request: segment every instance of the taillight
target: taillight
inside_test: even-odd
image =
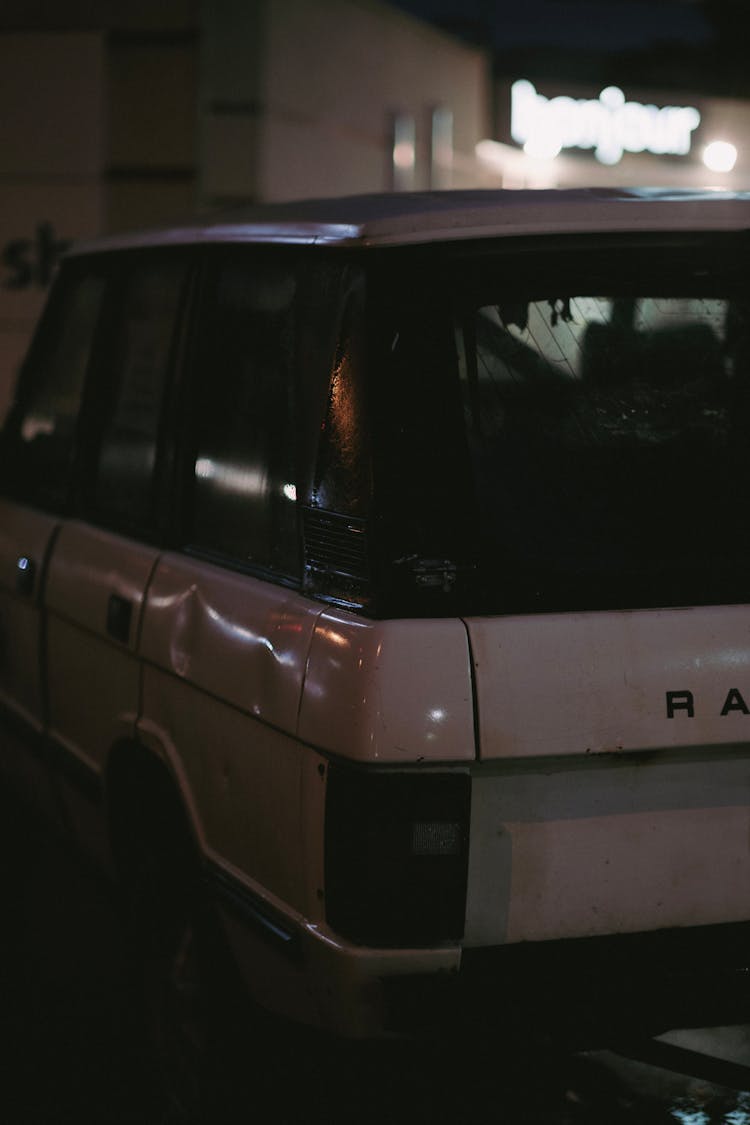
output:
[[[464,929],[470,799],[470,778],[465,772],[385,772],[332,764],[329,770],[326,811],[326,918],[331,927],[342,936],[359,943],[378,946],[425,945],[460,939]]]

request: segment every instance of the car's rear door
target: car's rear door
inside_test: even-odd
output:
[[[164,437],[167,427],[167,399],[181,344],[181,322],[190,269],[188,251],[152,249],[117,255],[111,265],[106,326],[96,359],[88,405],[86,444],[82,465],[78,516],[61,527],[49,565],[46,588],[46,664],[50,742],[59,757],[64,799],[85,845],[94,852],[103,847],[96,804],[102,789],[102,773],[108,751],[118,740],[133,736],[139,706],[140,672],[137,650],[141,615],[147,586],[160,552],[163,485],[170,472]]]
[[[532,941],[743,922],[750,916],[750,755],[748,751],[750,696],[745,677],[750,619],[748,606],[715,606],[659,610],[472,618],[466,620],[475,667],[480,763],[476,770],[472,811],[474,873],[466,934],[470,944]]]
[[[2,721],[2,750],[0,766],[34,803],[54,808],[43,759],[42,733],[48,716],[43,672],[45,630],[44,582],[53,546],[70,509],[79,444],[81,408],[102,310],[106,282],[101,261],[66,264],[58,280],[29,353],[3,436],[2,497],[0,501],[0,717]]]

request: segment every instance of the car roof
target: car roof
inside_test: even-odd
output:
[[[159,245],[224,242],[366,246],[400,245],[538,234],[608,232],[740,230],[750,228],[750,192],[732,192],[709,189],[587,189],[449,191],[366,195],[250,206],[226,213],[199,216],[186,222],[147,231],[109,235],[75,245],[72,254]]]

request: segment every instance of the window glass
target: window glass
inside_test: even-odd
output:
[[[205,332],[200,345],[191,538],[193,545],[247,564],[255,564],[289,574],[298,573],[292,372],[295,332],[294,318],[296,281],[293,270],[262,257],[241,253],[227,256],[216,267],[210,284]]]
[[[746,602],[750,593],[750,525],[739,513],[737,498],[750,488],[750,314],[742,239],[709,235],[559,240],[534,248],[529,239],[501,253],[486,245],[473,252],[451,247],[402,254],[400,276],[391,268],[376,369],[386,397],[378,416],[379,446],[388,452],[375,480],[379,495],[385,480],[392,529],[384,573],[406,574],[413,600],[425,584],[421,559],[450,561],[455,605],[467,613],[596,610]],[[456,440],[453,420],[461,426],[461,441]]]
[[[331,374],[326,410],[320,440],[312,499],[314,506],[346,515],[359,516],[365,515],[369,493],[369,469],[364,402],[364,319],[363,292],[351,294],[345,305]]]
[[[478,308],[466,337],[468,429],[490,556],[514,577],[527,603],[556,606],[623,606],[686,603],[736,597],[743,591],[749,538],[745,525],[737,522],[734,496],[748,481],[748,322],[745,302],[720,293],[703,277],[704,292],[681,292],[679,280],[652,294],[636,290],[606,295],[578,290],[557,299],[530,299],[511,309],[500,302]]]
[[[144,260],[128,271],[118,297],[117,308],[105,362],[109,395],[103,406],[100,454],[95,476],[94,504],[98,513],[129,526],[144,527],[152,523],[159,428],[186,267],[184,257]]]
[[[378,574],[378,602],[381,612],[399,615],[456,612],[458,604],[455,597],[472,571],[477,524],[469,467],[452,321],[452,306],[446,293],[431,288],[432,274],[403,290],[393,284],[394,270],[389,266],[371,287],[377,307],[371,314],[372,331],[367,366],[374,374],[368,386],[368,417],[372,434],[373,503],[376,516],[372,523]],[[412,280],[405,271],[405,283]]]
[[[5,473],[9,489],[39,503],[59,506],[67,498],[75,455],[77,423],[104,290],[104,277],[96,268],[87,269],[74,265],[64,269],[53,293],[23,372],[19,397],[8,420]]]

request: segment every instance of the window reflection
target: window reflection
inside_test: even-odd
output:
[[[201,342],[191,539],[195,545],[247,563],[258,563],[292,575],[298,568],[296,540],[295,477],[292,380],[295,339],[295,273],[256,254],[231,252],[215,262],[208,308],[205,313],[206,330]]]
[[[350,296],[344,313],[330,382],[328,403],[320,441],[317,471],[313,497],[315,506],[347,515],[360,515],[366,510],[368,495],[368,465],[363,400],[363,313],[360,294]]]
[[[603,296],[577,290],[571,295],[485,304],[478,308],[462,340],[466,348],[465,406],[470,447],[481,504],[486,552],[525,593],[526,602],[561,606],[667,604],[715,600],[724,596],[711,576],[730,562],[737,578],[750,536],[735,517],[733,497],[750,470],[746,437],[748,418],[747,320],[738,301],[714,292],[682,292],[677,288],[652,294]]]
[[[73,265],[64,268],[36,336],[21,380],[20,399],[11,413],[8,423],[10,466],[14,485],[40,500],[57,505],[65,500],[75,453],[76,429],[86,375],[91,361],[96,331],[102,305],[105,283],[99,267]]]
[[[140,528],[152,520],[158,436],[185,271],[184,258],[154,256],[132,270],[119,296],[116,321],[106,358],[112,393],[105,407],[99,461],[96,473],[95,502],[98,512]]]

